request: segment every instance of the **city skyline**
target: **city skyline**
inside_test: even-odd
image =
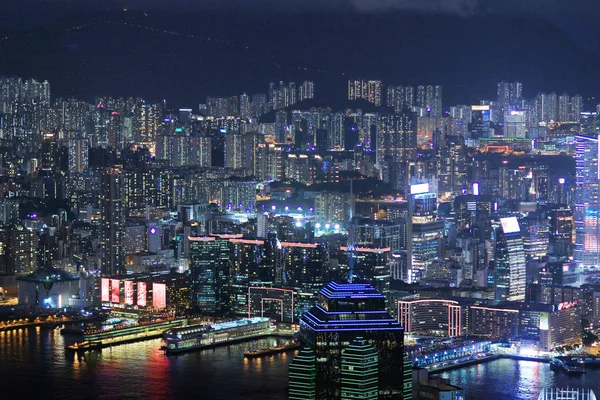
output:
[[[5,13],[13,19],[0,34],[0,374],[8,379],[7,389],[25,393],[34,378],[49,398],[99,397],[182,398],[194,393],[213,398],[333,400],[534,399],[594,397],[600,390],[596,366],[600,365],[600,105],[595,17],[600,6],[587,0],[575,5],[509,2],[502,7],[479,0],[338,0],[325,4],[314,2],[175,1],[167,11],[161,1],[116,0],[92,5],[86,1],[30,0],[31,13],[11,0]]]

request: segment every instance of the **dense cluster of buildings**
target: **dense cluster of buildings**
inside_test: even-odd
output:
[[[307,346],[290,366],[290,398],[309,398],[301,387],[310,381],[316,398],[409,398],[399,380],[390,383],[386,373],[390,368],[402,371],[403,333],[458,337],[466,335],[526,343],[544,351],[581,341],[581,327],[595,329],[600,323],[600,306],[598,112],[584,112],[581,95],[541,94],[526,100],[521,82],[498,82],[497,97],[472,105],[444,105],[441,85],[406,86],[384,85],[380,80],[350,80],[347,95],[358,107],[342,110],[303,107],[303,102],[316,96],[313,82],[270,82],[267,93],[209,98],[196,109],[174,109],[164,102],[150,103],[138,98],[99,97],[93,104],[74,99],[51,99],[49,82],[0,77],[0,286],[9,293],[19,286],[19,302],[29,312],[51,307],[144,309],[217,316],[264,316],[286,323],[299,323]],[[359,397],[353,379],[357,373],[368,383]],[[344,287],[329,282],[350,282]],[[379,323],[383,333],[374,334]]]

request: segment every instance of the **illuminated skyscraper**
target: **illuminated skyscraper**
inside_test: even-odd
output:
[[[309,348],[304,348],[295,356],[289,367],[289,400],[316,400],[316,389],[315,385],[316,377],[316,359],[314,351]]]
[[[304,81],[300,87],[299,90],[298,100],[301,101],[314,98],[314,82],[312,81]]]
[[[570,120],[570,99],[569,97],[566,93],[561,95],[558,98],[558,121],[562,122],[566,122]]]
[[[600,265],[599,239],[600,233],[599,214],[599,188],[600,174],[598,160],[598,139],[582,136],[576,136],[576,152],[575,156],[576,166],[575,209],[574,215],[576,234],[574,253],[574,259],[577,264],[583,267],[594,267]]]
[[[379,80],[370,80],[366,81],[360,80],[348,80],[348,100],[357,100],[362,99],[367,101],[377,106],[382,105],[382,99],[383,83]]]
[[[247,119],[251,117],[250,97],[245,93],[243,93],[240,97],[239,99],[240,103],[240,117],[244,119]]]
[[[124,142],[122,120],[121,115],[116,111],[112,111],[109,118],[108,131],[108,145],[116,150],[122,150],[124,147]]]
[[[570,257],[573,253],[573,243],[572,236],[574,220],[573,219],[573,211],[570,207],[562,206],[557,206],[550,211],[550,226],[549,249],[549,254],[558,257]]]
[[[300,330],[301,340],[315,351],[317,362],[317,375],[316,379],[317,399],[335,400],[349,397],[343,394],[344,383],[349,378],[341,370],[344,364],[343,358],[348,346],[360,335],[368,345],[376,349],[378,360],[378,370],[379,390],[386,391],[391,399],[402,399],[403,379],[403,329],[399,324],[385,309],[385,297],[368,284],[360,283],[340,284],[331,282],[320,290],[317,296],[318,304],[305,313],[300,320]]]
[[[581,96],[577,94],[570,98],[569,117],[569,121],[571,122],[575,122],[579,123],[580,122],[581,114],[582,110],[583,112],[583,106],[582,102],[583,102],[582,96]]]
[[[69,173],[79,173],[85,171],[88,167],[88,162],[89,142],[87,138],[79,137],[75,137],[68,140]]]
[[[520,226],[516,217],[500,218],[500,225],[494,229],[494,243],[495,247],[494,258],[493,283],[495,290],[495,300],[499,302],[502,301],[524,301],[526,289],[526,270],[525,255]]]
[[[357,399],[376,400],[379,398],[378,387],[378,355],[376,350],[365,340],[359,337],[343,350],[341,357],[341,400],[348,400]]]
[[[101,176],[101,200],[100,198],[101,212],[100,247],[101,259],[101,273],[108,276],[122,274],[126,273],[125,264],[125,250],[124,246],[125,224],[125,211],[123,201],[123,179],[121,170],[118,166],[105,169]]]
[[[408,270],[405,277],[409,282],[416,282],[427,276],[427,270],[431,264],[438,260],[442,253],[444,238],[444,222],[437,218],[437,197],[435,193],[430,193],[428,184],[411,185],[411,193],[409,197],[409,217],[407,241]]]
[[[490,137],[491,133],[490,120],[490,105],[473,105],[471,108],[471,138],[475,139],[482,138]]]
[[[522,83],[517,81],[513,82],[509,82],[501,81],[497,85],[498,104],[501,112],[506,112],[510,110],[512,105],[516,105],[522,98]]]
[[[189,237],[190,245],[190,259],[189,266],[191,271],[192,301],[192,305],[196,306],[201,313],[207,315],[220,315],[226,313],[229,309],[229,294],[227,290],[228,277],[230,272],[229,245],[228,240],[212,236],[210,237]]]

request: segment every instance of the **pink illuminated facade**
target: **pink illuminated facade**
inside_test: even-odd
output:
[[[420,299],[412,300],[398,301],[398,321],[404,328],[406,333],[425,334],[443,334],[449,337],[460,336],[462,333],[462,308],[456,301],[440,299]]]

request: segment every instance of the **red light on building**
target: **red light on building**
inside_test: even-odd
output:
[[[120,301],[120,281],[117,279],[111,279],[111,302],[114,303],[119,303]]]
[[[147,303],[146,298],[147,300],[147,286],[145,282],[138,282],[137,285],[137,305],[141,307],[145,307]]]
[[[253,244],[251,245],[263,245],[265,241],[264,240],[260,240],[242,239],[229,239],[230,243]]]
[[[154,308],[166,308],[166,285],[161,283],[153,283],[152,285],[153,293],[152,300]]]
[[[510,147],[508,146],[487,146],[486,149],[487,152],[496,153],[506,153],[510,152]]]
[[[101,278],[101,301],[104,302],[108,302],[110,301],[109,290],[109,279],[105,278]]]
[[[124,280],[125,304],[132,305],[134,304],[134,294],[133,281],[129,280],[125,281]]]
[[[282,247],[289,247],[308,248],[317,248],[318,244],[308,243],[286,242],[280,242]]]

